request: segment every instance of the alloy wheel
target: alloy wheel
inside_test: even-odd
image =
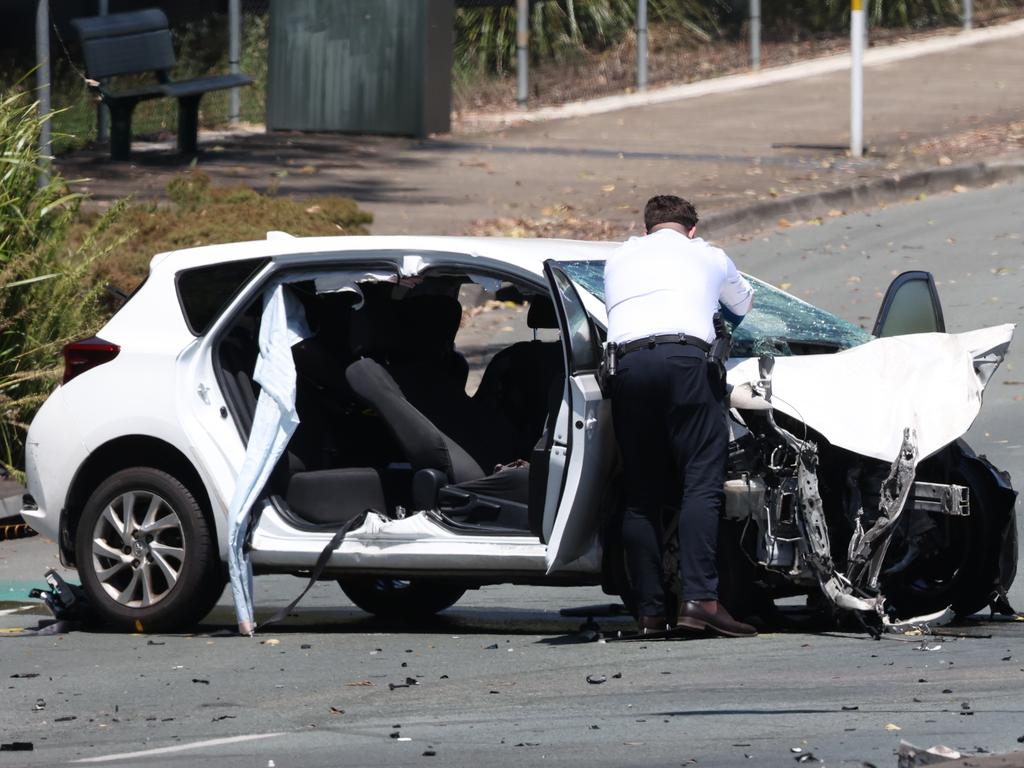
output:
[[[152,492],[139,490],[122,493],[111,500],[97,519],[92,532],[92,555],[95,574],[104,591],[119,604],[131,608],[146,608],[163,600],[174,588],[182,572],[186,555],[184,530],[178,514],[164,498]]]

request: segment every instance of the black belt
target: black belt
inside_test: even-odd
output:
[[[620,357],[633,351],[645,348],[652,349],[661,344],[674,343],[692,346],[707,354],[710,350],[710,344],[704,340],[697,337],[684,334],[658,334],[616,345],[616,353]]]

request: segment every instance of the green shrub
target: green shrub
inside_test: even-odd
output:
[[[550,0],[532,6],[530,22],[530,53],[534,60],[559,59],[584,50],[600,50],[620,42],[635,25],[636,0]],[[457,10],[455,25],[455,69],[465,72],[481,72],[503,74],[514,71],[516,56],[516,11],[514,7],[466,8]],[[650,0],[648,13],[650,22],[670,22],[681,27],[697,42],[708,41],[717,30],[718,18],[726,11],[725,0]]]
[[[117,248],[119,240],[108,236],[124,205],[115,205],[80,237],[78,247],[69,250],[69,233],[79,208],[80,196],[70,192],[64,180],[55,174],[40,185],[39,172],[43,161],[38,152],[38,137],[43,120],[37,116],[35,104],[24,94],[0,92],[0,464],[15,475],[22,462],[25,432],[33,414],[60,378],[60,350],[67,341],[93,333],[100,319],[97,288],[91,287],[90,273],[95,263]]]
[[[100,285],[108,283],[129,292],[145,278],[151,258],[158,253],[201,245],[264,239],[268,230],[282,230],[297,236],[367,234],[372,215],[360,209],[352,199],[338,196],[299,198],[260,193],[245,186],[225,187],[213,186],[205,173],[193,170],[174,177],[166,186],[170,205],[153,202],[136,202],[129,205],[111,229],[116,234],[132,233],[131,240],[115,253],[95,264],[93,280]],[[90,223],[88,215],[82,225]]]

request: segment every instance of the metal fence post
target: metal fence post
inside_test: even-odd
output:
[[[645,91],[647,87],[648,77],[648,5],[647,0],[638,0],[637,15],[637,91]]]
[[[529,21],[529,0],[517,0],[516,24],[517,28],[516,42],[517,48],[517,106],[526,107],[528,99],[528,65]]]
[[[232,74],[240,73],[241,22],[241,13],[240,0],[230,0],[229,5],[229,69]],[[240,88],[231,88],[229,95],[229,120],[232,125],[236,125],[240,120]]]
[[[761,55],[760,51],[761,35],[761,5],[760,0],[750,0],[749,7],[749,38],[751,65],[751,69],[757,71],[760,67],[760,61]]]
[[[850,152],[851,156],[855,158],[861,157],[863,152],[863,53],[865,41],[865,33],[863,0],[851,0],[851,19],[850,23],[851,51]]]
[[[36,18],[36,45],[37,67],[36,71],[38,114],[42,119],[39,140],[39,151],[43,159],[40,169],[39,181],[41,186],[49,181],[49,160],[52,155],[51,128],[49,117],[51,110],[50,39],[49,0],[38,0]]]
[[[107,107],[101,101],[97,105],[97,141],[101,143],[107,142],[109,138],[109,112]],[[109,0],[99,0],[98,5],[98,15],[103,16],[107,15],[109,11]]]
[[[963,28],[965,30],[971,30],[973,25],[972,10],[972,0],[963,0],[962,6]]]

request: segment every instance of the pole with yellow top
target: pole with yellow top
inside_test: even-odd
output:
[[[850,23],[851,49],[850,154],[854,158],[862,157],[863,152],[863,59],[865,39],[865,24],[863,0],[851,0],[851,19]]]

